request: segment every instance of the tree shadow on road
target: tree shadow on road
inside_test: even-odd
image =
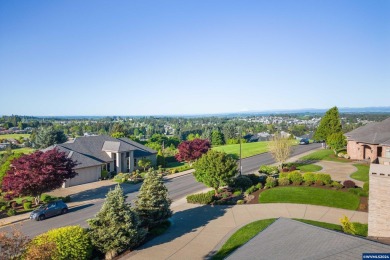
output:
[[[167,243],[184,235],[190,233],[198,231],[199,228],[206,226],[209,222],[222,216],[226,213],[228,208],[233,207],[226,205],[217,206],[203,205],[174,213],[171,219],[172,224],[170,228],[164,234],[153,239],[140,246],[137,250],[140,250]]]
[[[107,196],[106,195],[110,190],[114,189],[117,184],[113,183],[113,185],[101,187],[95,189],[91,189],[87,190],[74,194],[70,195],[72,203],[73,202],[78,202],[91,200],[96,199],[103,199]],[[119,185],[122,187],[122,188],[125,194],[128,195],[134,192],[138,191],[141,185],[140,183],[136,184],[125,184],[127,183]]]

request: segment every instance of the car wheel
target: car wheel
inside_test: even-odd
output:
[[[40,215],[38,218],[39,221],[41,221],[45,219],[45,215]]]
[[[61,214],[66,214],[68,211],[67,207],[66,209],[65,207],[63,210],[62,208]]]

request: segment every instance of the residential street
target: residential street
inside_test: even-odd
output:
[[[76,225],[87,226],[86,220],[94,216],[99,210],[103,204],[103,200],[108,190],[116,184],[113,185],[83,192],[71,196],[73,201],[84,201],[89,202],[84,205],[70,209],[68,214],[51,218],[41,222],[33,221],[28,220],[1,228],[0,230],[11,230],[12,226],[17,225],[15,226],[21,225],[21,229],[23,233],[31,237],[47,231],[47,230],[63,226]],[[174,201],[184,197],[189,194],[199,191],[205,188],[203,184],[196,182],[192,174],[182,176],[166,180],[166,185],[170,194],[170,198]],[[257,170],[261,164],[272,164],[274,161],[269,153],[265,153],[242,160],[243,173],[247,174]],[[134,185],[126,184],[122,186],[125,192],[128,196],[127,200],[130,201],[135,199],[141,184]],[[292,156],[295,156],[320,147],[320,144],[309,144],[311,145],[295,146],[294,148]]]

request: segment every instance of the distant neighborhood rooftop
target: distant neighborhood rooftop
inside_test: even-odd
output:
[[[390,253],[390,246],[365,239],[326,229],[314,226],[290,219],[280,218],[259,234],[243,246],[231,254],[227,259],[239,259],[243,260],[248,259],[318,259],[362,259],[362,253]]]
[[[374,122],[358,128],[344,135],[350,140],[372,144],[386,145],[390,145],[390,118],[387,119],[381,122]]]

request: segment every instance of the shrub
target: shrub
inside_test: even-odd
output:
[[[0,207],[1,212],[2,211],[5,211],[7,207],[4,205]]]
[[[239,205],[241,205],[245,203],[245,201],[243,200],[238,200],[237,203]]]
[[[42,194],[40,198],[40,200],[46,203],[51,201],[53,199],[50,195],[46,194]]]
[[[347,154],[345,154],[344,157],[346,159],[350,159],[350,156]]]
[[[279,173],[278,167],[276,166],[261,165],[259,171],[260,173],[264,173],[270,175]]]
[[[118,173],[116,176],[115,174],[114,181],[119,183],[123,183],[129,180],[131,177],[130,173]]]
[[[260,177],[258,175],[254,174],[250,174],[246,175],[252,182],[253,185],[255,185],[259,183],[260,181]]]
[[[343,186],[341,183],[340,183],[336,181],[334,181],[331,183],[332,187],[333,187],[337,190],[338,190],[344,187]]]
[[[310,185],[314,183],[316,179],[315,176],[315,174],[313,173],[308,172],[303,174],[303,179],[305,182],[309,182],[310,184]]]
[[[369,182],[365,182],[363,185],[363,189],[368,195],[369,189]]]
[[[36,237],[31,241],[31,245],[28,251],[32,250],[35,246],[41,246],[48,243],[54,243],[56,247],[51,258],[54,259],[88,259],[91,255],[92,251],[92,247],[89,235],[87,231],[79,226],[68,226],[64,227],[50,230],[47,232]]]
[[[316,180],[320,180],[324,183],[322,184],[328,184],[332,182],[331,176],[329,174],[319,173],[317,174],[315,174],[315,180],[318,181]]]
[[[343,184],[345,188],[354,188],[356,185],[354,181],[350,180],[345,180]]]
[[[259,183],[254,186],[258,189],[262,189],[263,187],[262,183]]]
[[[340,153],[342,152],[338,153],[338,157],[343,158],[344,157],[344,153]]]
[[[342,227],[343,231],[346,233],[354,235],[356,234],[356,232],[355,228],[348,218],[348,217],[344,215],[344,217],[340,219],[340,220]]]
[[[322,180],[316,180],[315,183],[316,186],[323,186],[324,184]]]
[[[24,205],[23,206],[25,210],[27,210],[31,209],[31,207],[32,203],[30,202],[26,202],[22,204]]]
[[[293,183],[295,184],[293,185],[300,185],[302,183],[303,179],[302,174],[297,171],[293,171],[288,174],[288,179]]]
[[[251,194],[256,191],[256,187],[254,186],[252,186],[246,190],[245,193],[247,195]]]
[[[108,171],[106,170],[102,170],[101,173],[101,179],[106,179],[108,176]]]
[[[242,193],[242,191],[240,190],[238,190],[234,192],[233,195],[236,196],[240,196]]]
[[[7,211],[7,215],[9,216],[13,216],[17,214],[16,213],[15,209],[10,209]]]
[[[314,183],[310,181],[306,181],[302,183],[304,184],[302,185],[306,186],[310,186]]]
[[[282,172],[285,173],[289,172],[289,168],[284,168],[283,167]]]
[[[71,197],[69,195],[63,198],[62,199],[63,202],[67,203],[71,201]]]
[[[288,173],[286,172],[283,172],[279,173],[279,178],[288,178]]]
[[[268,177],[266,180],[265,188],[272,188],[277,186],[277,180],[273,177]]]
[[[288,178],[279,178],[278,181],[278,185],[281,186],[286,186],[290,184],[290,182]]]
[[[214,193],[214,191],[210,191],[206,193],[202,193],[190,195],[186,198],[188,203],[201,204],[209,204],[213,202],[215,198]]]
[[[242,190],[245,190],[252,186],[253,184],[250,178],[242,175],[243,176],[239,176],[233,179],[231,186],[231,187],[236,188],[238,188]]]
[[[292,171],[298,170],[296,169],[298,168],[294,165],[290,166],[289,170]]]
[[[359,196],[366,197],[368,196],[368,193],[366,192],[361,188],[349,188],[348,191],[354,194]]]

